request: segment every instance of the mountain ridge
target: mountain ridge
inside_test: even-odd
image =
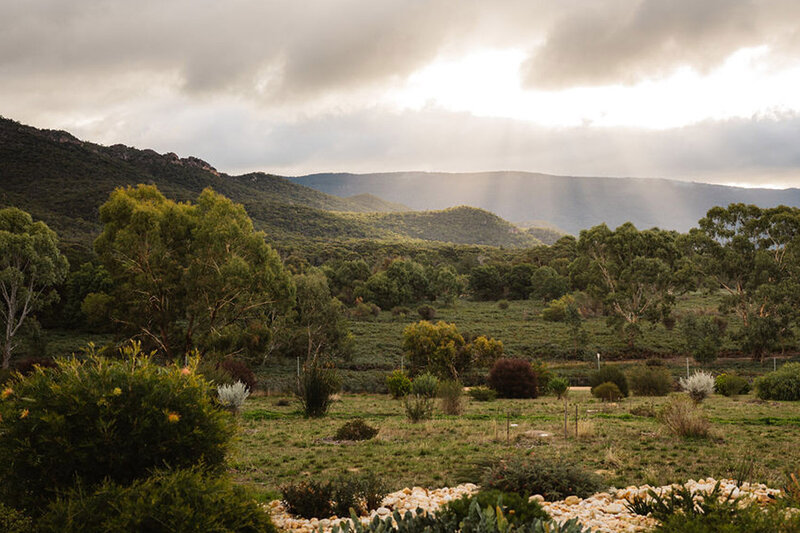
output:
[[[572,234],[601,223],[614,227],[631,220],[639,228],[659,227],[687,232],[713,206],[740,202],[767,207],[783,204],[800,207],[800,189],[757,189],[656,178],[618,177],[576,177],[517,171],[461,173],[423,172],[400,172],[361,174],[345,173],[321,173],[292,177],[292,181],[332,194],[373,193],[388,201],[400,202],[416,209],[444,209],[453,205],[466,204],[485,209],[507,220],[543,220]]]

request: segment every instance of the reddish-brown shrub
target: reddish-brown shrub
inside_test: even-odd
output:
[[[227,358],[219,363],[218,367],[224,370],[230,374],[234,381],[241,381],[251,392],[254,391],[257,385],[257,378],[247,364],[241,361],[230,358]]]
[[[497,360],[491,369],[488,378],[488,383],[501,397],[510,398],[535,398],[537,395],[538,383],[538,379],[529,362],[521,359],[504,358]]]

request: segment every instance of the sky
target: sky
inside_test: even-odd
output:
[[[800,187],[800,3],[796,0],[285,0],[135,0],[0,0],[0,115],[41,128],[64,129],[85,140],[107,144],[119,143],[202,158],[220,170],[235,174],[257,170],[284,175],[336,172],[519,170],[563,175],[656,177],[760,187]]]

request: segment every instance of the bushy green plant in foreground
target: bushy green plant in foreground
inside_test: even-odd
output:
[[[451,533],[458,531],[465,533],[590,533],[590,528],[584,528],[575,518],[560,524],[553,521],[538,519],[517,526],[509,523],[509,519],[502,510],[490,505],[483,510],[475,500],[470,506],[467,517],[459,523],[454,517],[443,514],[431,515],[418,508],[416,515],[408,511],[403,515],[396,511],[389,517],[382,519],[376,516],[371,523],[363,525],[355,514],[351,515],[351,521],[346,521],[334,527],[331,533]]]
[[[661,522],[654,531],[660,533],[774,533],[788,533],[800,530],[800,513],[787,511],[785,507],[774,503],[763,509],[757,502],[746,503],[723,492],[718,482],[712,490],[693,492],[684,486],[660,495],[651,489],[646,497],[636,497],[628,506],[630,510],[643,516],[650,516]]]
[[[549,380],[548,387],[549,391],[556,395],[558,399],[562,399],[569,391],[570,384],[568,379],[563,377],[554,377]]]
[[[147,358],[135,354],[127,360],[115,361],[93,356],[85,361],[73,359],[59,361],[57,370],[37,371],[27,377],[7,383],[0,404],[0,500],[20,509],[40,509],[59,492],[79,481],[87,490],[105,480],[126,484],[149,474],[152,469],[166,466],[178,468],[202,464],[208,470],[222,467],[233,430],[230,415],[218,407],[213,399],[214,392],[208,383],[189,369],[157,366]]]
[[[488,387],[482,386],[471,387],[468,391],[469,395],[473,400],[483,402],[492,401],[497,398],[497,392],[492,389]]]
[[[500,507],[511,525],[520,525],[530,523],[536,520],[550,520],[549,516],[538,503],[516,493],[508,493],[497,490],[486,490],[473,495],[468,495],[449,502],[441,513],[448,518],[453,518],[456,523],[461,523],[468,515],[473,502],[477,502],[481,509],[488,507]]]
[[[205,475],[197,469],[158,472],[146,479],[138,480],[128,487],[107,481],[92,493],[75,489],[53,502],[37,524],[39,533],[92,533],[119,532],[186,533],[220,531],[235,533],[277,533],[266,511],[261,507],[242,489],[223,477]]]
[[[395,399],[400,398],[408,394],[411,390],[412,383],[409,377],[405,373],[400,370],[394,370],[391,374],[386,377],[386,385],[389,392]]]
[[[335,435],[335,440],[344,440],[355,441],[368,440],[372,438],[377,434],[379,430],[369,425],[362,418],[357,418],[343,424],[337,431]]]
[[[615,383],[609,381],[609,382],[602,383],[592,388],[591,391],[592,395],[602,400],[602,401],[613,402],[617,401],[623,397],[623,394]]]
[[[11,508],[0,502],[0,531],[7,533],[28,533],[33,529],[32,524],[32,520],[19,511]]]
[[[485,468],[482,477],[482,484],[484,488],[518,493],[524,496],[539,494],[549,501],[557,500],[573,494],[584,499],[604,488],[602,479],[594,473],[586,471],[574,465],[556,460],[547,460],[534,457],[512,457],[494,461]]]
[[[628,396],[629,392],[628,380],[624,373],[617,367],[608,365],[604,365],[599,370],[593,371],[589,374],[589,386],[593,389],[599,385],[608,382],[616,384],[623,397]]]
[[[332,365],[322,362],[319,357],[315,355],[304,365],[302,373],[298,380],[298,396],[301,401],[305,415],[312,418],[317,418],[325,415],[332,401],[332,395],[340,390],[341,381]]]
[[[627,375],[630,387],[636,395],[643,396],[664,396],[673,390],[673,379],[671,374],[667,368],[663,366],[655,366],[639,365],[630,369]]]
[[[677,396],[670,399],[668,403],[662,407],[658,414],[658,418],[666,427],[670,431],[674,434],[681,437],[687,437],[704,438],[710,436],[710,423],[699,406],[694,402],[684,396]]]
[[[757,396],[762,399],[790,401],[800,400],[800,363],[787,363],[776,371],[767,374],[757,379],[755,385]]]
[[[741,394],[746,394],[749,390],[749,385],[746,379],[733,373],[723,373],[715,378],[715,391],[727,397],[735,396]]]
[[[434,398],[437,393],[439,383],[439,379],[435,376],[426,372],[414,378],[411,385],[411,390],[412,394],[422,396],[429,398]]]

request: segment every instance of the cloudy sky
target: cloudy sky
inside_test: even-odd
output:
[[[800,186],[800,3],[796,0],[405,0],[177,0],[102,1],[98,0],[0,0],[0,115],[39,127],[66,129],[81,138],[107,144],[119,143],[200,157],[230,173],[258,170],[288,175],[333,171],[435,170],[440,171],[522,170],[568,175],[660,177],[770,187]]]

